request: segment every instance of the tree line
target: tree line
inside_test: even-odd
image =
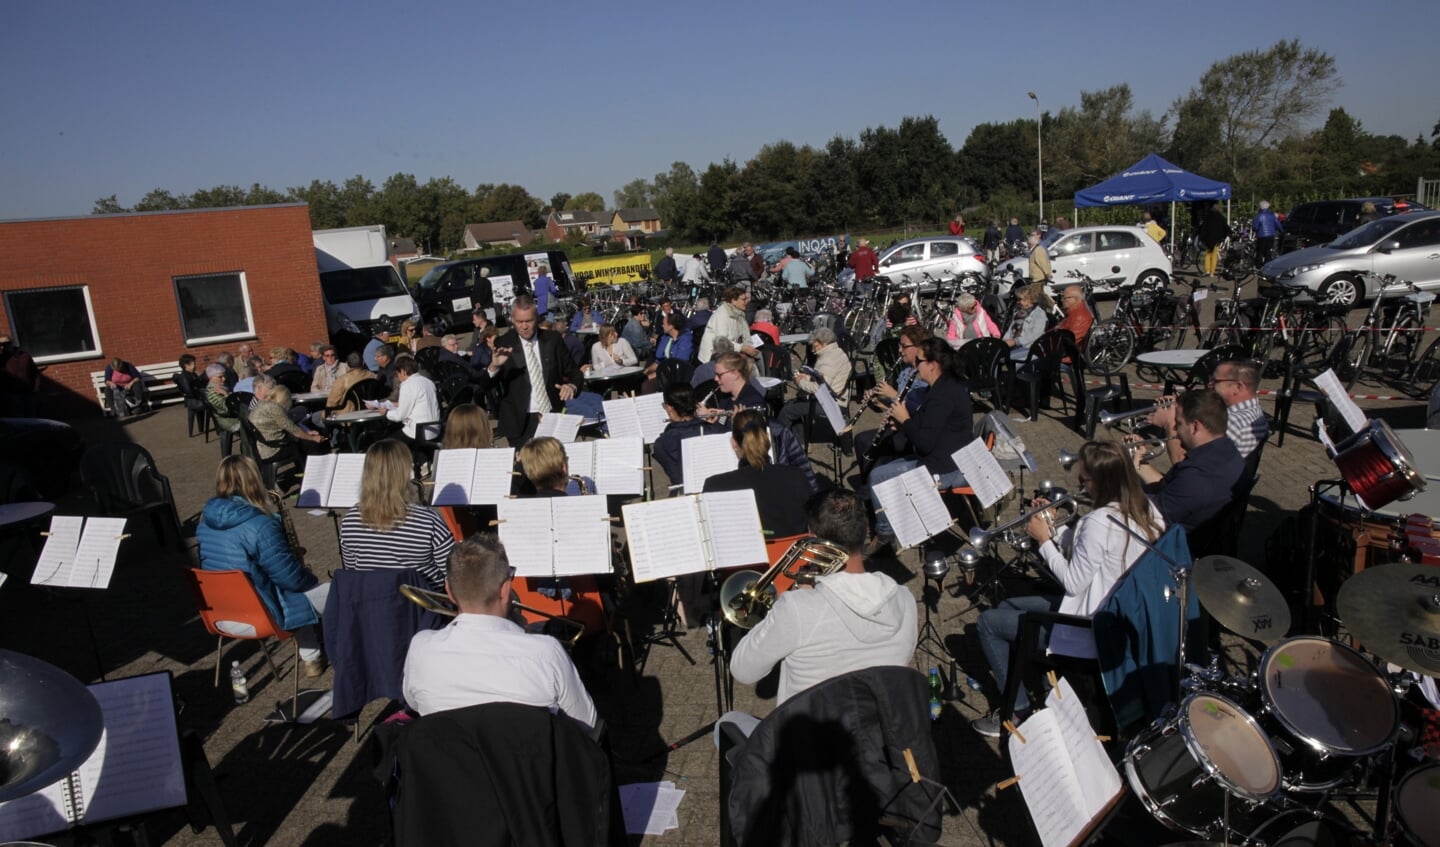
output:
[[[1200,175],[1230,182],[1240,196],[1410,192],[1419,176],[1440,171],[1440,121],[1429,140],[1371,133],[1342,108],[1329,105],[1342,84],[1331,56],[1291,40],[1217,61],[1162,116],[1136,109],[1129,84],[1081,93],[1080,103],[1038,116],[1043,135],[1046,197],[1061,198],[1109,177],[1152,151]],[[820,148],[780,140],[763,146],[744,164],[727,159],[699,170],[681,161],[650,179],[636,178],[613,193],[613,208],[655,207],[675,244],[746,238],[766,240],[819,232],[862,231],[910,222],[941,221],[962,210],[971,216],[1031,218],[1036,192],[1037,118],[976,125],[958,149],[945,138],[933,116],[903,118],[897,127],[866,128],[855,138],[836,135]],[[413,237],[426,252],[445,253],[460,248],[465,224],[516,219],[537,230],[552,209],[601,211],[606,205],[599,193],[558,193],[545,202],[516,184],[481,184],[470,191],[447,176],[419,183],[413,174],[396,173],[378,188],[359,174],[340,184],[319,180],[281,192],[262,186],[221,186],[178,195],[156,188],[128,210],[112,195],[95,202],[94,213],[200,208],[306,201],[314,229],[381,223],[392,234]]]

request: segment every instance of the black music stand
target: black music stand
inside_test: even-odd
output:
[[[648,633],[641,638],[639,643],[643,648],[643,653],[640,659],[638,672],[643,675],[651,647],[656,645],[673,647],[693,666],[697,663],[679,641],[681,617],[679,609],[680,601],[677,579],[669,576],[665,579],[667,596],[662,614],[659,631]]]

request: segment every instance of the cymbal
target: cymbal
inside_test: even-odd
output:
[[[1270,645],[1282,640],[1290,628],[1291,618],[1289,608],[1281,591],[1263,574],[1245,562],[1234,558],[1216,555],[1204,557],[1195,563],[1190,579],[1200,603],[1222,626],[1239,635]]]
[[[1429,675],[1440,675],[1440,566],[1397,563],[1371,567],[1349,578],[1342,586],[1337,597],[1337,609],[1342,622],[1365,648],[1381,658],[1412,671]]]
[[[0,649],[0,802],[22,797],[55,782],[76,768],[90,756],[100,740],[103,722],[99,705],[90,690],[73,677],[50,664],[26,655]]]

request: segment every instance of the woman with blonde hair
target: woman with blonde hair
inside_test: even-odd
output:
[[[239,570],[245,573],[272,618],[282,628],[295,634],[306,676],[315,677],[323,673],[325,664],[316,627],[330,585],[319,581],[290,546],[281,519],[266,491],[258,467],[251,458],[236,455],[223,458],[216,472],[216,495],[205,504],[196,531],[201,567],[206,570]],[[233,626],[235,635],[245,635],[249,625],[221,623],[222,631]]]
[[[465,403],[454,407],[445,419],[445,429],[442,449],[487,449],[493,447],[493,429],[487,413],[478,405],[471,403]]]
[[[367,451],[363,469],[359,503],[342,518],[339,536],[342,566],[356,570],[370,570],[408,568],[417,570],[437,590],[443,588],[447,555],[455,543],[449,528],[435,509],[411,502],[409,481],[413,473],[410,448],[400,440],[387,439],[372,445]]]
[[[1088,442],[1082,445],[1074,468],[1082,491],[1088,493],[1097,507],[1057,534],[1044,514],[1034,515],[1025,530],[1037,543],[1046,566],[1063,589],[1063,595],[1010,597],[980,616],[978,624],[979,639],[999,689],[1004,690],[1011,646],[1018,638],[1022,618],[1027,611],[1051,611],[1089,617],[1099,609],[1120,579],[1147,549],[1135,536],[1154,542],[1164,533],[1165,521],[1144,494],[1143,485],[1123,447],[1114,441]],[[1049,649],[1057,654],[1093,659],[1096,650],[1091,629],[1057,625],[1049,638]],[[998,719],[994,713],[971,722],[973,727],[984,736],[1000,737]],[[1022,683],[1016,703],[1017,709],[1028,708],[1028,699]]]
[[[1049,314],[1054,305],[1043,283],[1031,283],[1016,291],[1017,304],[1008,327],[1002,338],[1011,349],[1011,360],[1022,361],[1027,357],[1028,349],[1048,328]]]
[[[803,534],[807,531],[806,504],[812,493],[808,480],[803,470],[794,466],[774,464],[771,460],[771,443],[768,423],[764,415],[756,410],[745,410],[735,415],[732,424],[732,447],[741,465],[736,470],[711,476],[705,481],[703,492],[746,490],[754,490],[762,526],[773,539]]]
[[[598,372],[625,366],[635,366],[638,362],[638,357],[628,341],[620,337],[615,327],[609,324],[602,324],[597,331],[597,341],[591,348],[591,367]]]
[[[562,443],[551,436],[531,439],[517,451],[517,463],[525,477],[535,489],[535,496],[550,497],[582,494],[582,481],[584,493],[595,494],[597,490],[593,479],[583,476],[572,478],[569,471],[568,458]]]
[[[414,353],[416,349],[416,343],[421,335],[419,325],[414,319],[407,319],[402,322],[398,339],[393,341],[397,348],[401,348]]]

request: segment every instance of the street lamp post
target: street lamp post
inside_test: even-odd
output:
[[[1033,90],[1026,93],[1029,98],[1035,101],[1037,110],[1037,173],[1039,209],[1039,217],[1036,224],[1045,219],[1044,208],[1043,179],[1043,151],[1042,128],[1042,112],[1038,97]]]

